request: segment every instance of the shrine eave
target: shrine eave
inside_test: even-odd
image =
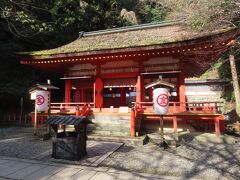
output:
[[[213,46],[217,43],[220,43],[230,38],[234,38],[235,33],[237,32],[237,28],[230,28],[217,30],[210,32],[192,32],[183,27],[180,23],[165,23],[167,24],[160,23],[162,24],[148,25],[140,25],[134,29],[130,27],[126,27],[117,31],[113,29],[104,31],[96,32],[84,35],[71,43],[54,49],[38,51],[18,53],[25,56],[24,61],[28,59],[33,60],[55,60],[73,57],[90,57],[89,61],[93,57],[109,54],[109,55],[116,54],[136,53],[142,51],[151,51],[156,49],[168,52],[169,48],[174,54],[174,48],[177,52],[179,49],[192,48],[189,46],[202,46],[210,44]]]
[[[49,64],[66,64],[79,63],[94,62],[99,63],[104,61],[115,60],[121,60],[134,59],[154,57],[167,56],[190,56],[196,54],[200,51],[205,51],[206,55],[212,55],[215,51],[219,51],[224,52],[230,46],[233,39],[229,36],[225,36],[220,38],[208,37],[205,41],[204,39],[200,39],[189,41],[180,42],[162,45],[147,46],[143,47],[138,47],[118,49],[105,50],[88,52],[75,53],[65,54],[61,54],[55,55],[50,58],[29,58],[21,60],[21,64],[31,64],[35,65],[40,64],[38,65]]]

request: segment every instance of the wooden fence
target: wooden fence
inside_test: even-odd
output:
[[[5,114],[0,114],[0,126],[9,126],[13,125],[16,126],[14,125],[21,126],[26,126],[31,125],[31,115],[28,113],[23,113],[22,115],[14,113],[3,113]]]

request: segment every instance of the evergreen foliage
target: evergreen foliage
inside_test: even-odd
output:
[[[67,1],[57,0],[42,1],[36,0],[2,0],[0,3],[0,52],[1,50],[0,58],[1,62],[0,71],[0,102],[5,102],[0,104],[0,111],[14,111],[19,108],[19,101],[22,96],[27,100],[29,99],[28,88],[38,82],[45,82],[47,78],[53,79],[52,74],[50,78],[49,75],[27,66],[19,65],[19,59],[15,53],[17,52],[26,51],[46,49],[56,47],[72,41],[78,37],[80,31],[87,31],[103,29],[122,26],[128,23],[120,17],[116,9],[116,0],[87,0],[83,1],[75,0],[65,0]]]

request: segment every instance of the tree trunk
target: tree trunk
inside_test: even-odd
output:
[[[235,59],[234,55],[229,55],[229,58],[231,70],[233,83],[234,95],[235,95],[236,111],[239,116],[240,116],[240,98],[239,85],[238,81],[237,72],[236,68]]]

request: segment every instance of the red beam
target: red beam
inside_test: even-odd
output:
[[[128,72],[124,73],[115,73],[105,74],[101,74],[101,78],[103,79],[107,79],[120,78],[125,78],[136,77],[140,74],[137,72]]]

